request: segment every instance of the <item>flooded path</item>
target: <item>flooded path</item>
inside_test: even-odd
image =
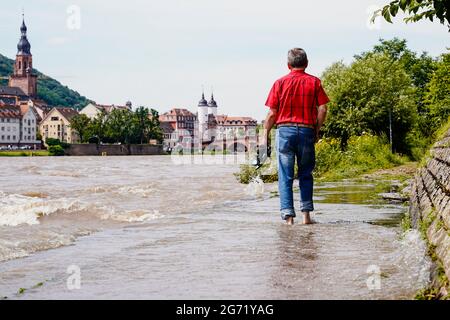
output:
[[[253,188],[238,184],[232,174],[238,170],[238,165],[173,165],[168,157],[98,157],[94,158],[47,158],[0,160],[4,169],[0,174],[0,297],[11,299],[355,299],[410,299],[426,282],[428,275],[428,261],[424,254],[426,249],[417,234],[411,232],[401,240],[398,221],[406,207],[378,202],[374,196],[374,184],[346,182],[318,185],[315,190],[317,225],[287,227],[280,220],[275,185]],[[69,288],[66,282],[73,280],[74,270],[80,270],[80,289]]]

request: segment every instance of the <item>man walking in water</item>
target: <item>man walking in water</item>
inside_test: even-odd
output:
[[[302,48],[294,48],[288,52],[288,66],[290,73],[275,82],[268,97],[266,104],[270,109],[264,124],[265,131],[264,142],[266,146],[270,143],[270,132],[273,126],[277,125],[276,138],[276,144],[281,217],[291,226],[296,216],[293,201],[293,186],[295,161],[297,161],[300,192],[300,208],[303,214],[303,224],[311,224],[310,212],[314,210],[313,201],[313,179],[312,172],[315,166],[315,143],[318,139],[320,130],[326,118],[327,109],[326,105],[329,101],[319,79],[304,72],[308,65],[307,54]]]

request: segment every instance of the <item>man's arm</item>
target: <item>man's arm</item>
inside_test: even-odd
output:
[[[274,125],[277,117],[278,111],[278,110],[274,108],[270,108],[270,110],[265,120],[264,127],[263,145],[268,145],[270,136],[270,132]]]
[[[319,134],[320,130],[324,123],[326,119],[327,113],[327,106],[326,104],[324,105],[319,106],[318,111],[318,123],[316,129],[316,143],[319,139]]]

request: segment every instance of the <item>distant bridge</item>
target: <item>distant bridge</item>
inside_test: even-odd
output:
[[[246,153],[257,149],[259,137],[253,134],[233,135],[225,136],[222,138],[210,138],[205,137],[201,140],[198,136],[193,136],[191,132],[182,129],[177,131],[176,138],[178,141],[174,147],[173,146],[174,151],[178,150],[178,153],[182,149],[184,153],[190,153],[195,151],[208,152],[216,152],[220,153],[224,151],[228,153]]]
[[[257,145],[258,145],[257,141],[257,137],[253,136],[254,137],[245,136],[247,137],[236,137],[224,139],[215,139],[207,141],[202,141],[202,147],[203,151],[212,151],[219,152],[226,151],[232,153],[239,153],[243,152],[247,153],[251,150],[256,150]]]

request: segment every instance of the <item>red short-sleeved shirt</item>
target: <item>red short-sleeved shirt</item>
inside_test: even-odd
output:
[[[290,123],[298,123],[308,125],[315,125],[317,122],[318,110],[318,106],[328,103],[329,99],[322,86],[320,79],[306,73],[302,70],[293,70],[287,75],[281,78],[275,82],[270,92],[266,102],[266,106],[279,110],[275,124]]]

